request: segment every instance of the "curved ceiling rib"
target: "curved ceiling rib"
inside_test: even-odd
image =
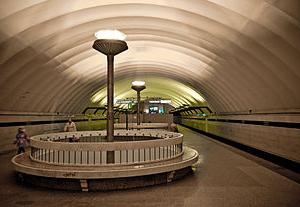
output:
[[[116,3],[109,1],[82,1],[78,0],[68,1],[23,1],[14,7],[17,1],[13,0],[4,6],[6,11],[0,9],[0,59],[1,65],[0,88],[0,110],[21,110],[48,112],[67,112],[72,113],[81,112],[84,107],[91,104],[90,99],[94,93],[105,86],[106,74],[106,59],[90,47],[94,39],[93,34],[98,29],[112,27],[120,29],[128,35],[129,50],[116,57],[116,81],[146,74],[152,77],[171,79],[192,88],[202,95],[210,106],[216,111],[220,112],[224,111],[271,110],[300,109],[300,97],[297,95],[300,87],[300,40],[300,27],[299,18],[294,7],[300,6],[296,1],[290,0],[285,3],[269,0],[242,1],[236,0],[199,0],[185,1],[121,0]],[[156,87],[148,94],[161,94]],[[178,101],[177,93],[173,98]]]

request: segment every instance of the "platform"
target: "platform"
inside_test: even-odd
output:
[[[199,134],[188,129],[180,127],[179,130],[185,136],[184,143],[200,152],[201,165],[197,169],[192,176],[188,176],[183,179],[169,183],[146,188],[141,188],[123,191],[101,192],[92,192],[88,193],[59,191],[36,187],[31,185],[24,186],[17,183],[13,175],[13,166],[10,161],[13,156],[12,154],[4,154],[0,156],[0,161],[2,166],[0,172],[0,198],[2,206],[10,206],[14,207],[23,206],[39,207],[47,204],[47,206],[70,206],[74,207],[89,206],[104,206],[108,207],[129,206],[138,207],[142,206],[147,207],[166,207],[170,206],[191,207],[205,206],[208,207],[220,206],[227,207],[235,207],[246,206],[259,207],[264,206],[269,207],[292,207],[299,203],[300,184],[284,176],[275,171],[276,168],[279,172],[284,169],[274,166],[263,165],[261,161],[257,161],[242,154],[240,152],[211,140],[205,136]]]

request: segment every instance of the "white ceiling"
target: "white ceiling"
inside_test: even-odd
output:
[[[147,96],[169,96],[178,105],[187,103],[192,105],[203,104],[196,96],[201,95],[212,109],[219,112],[256,111],[280,111],[300,109],[300,0],[132,0],[53,0],[49,1],[27,0],[0,0],[0,96],[0,111],[57,112],[78,113],[91,104],[92,97],[99,91],[104,90],[106,82],[106,57],[91,48],[96,30],[109,28],[118,29],[127,34],[128,51],[115,56],[115,64],[116,94],[123,97],[130,92],[130,82],[138,78],[147,79]],[[188,88],[198,93],[197,95],[184,93],[182,88]],[[158,87],[158,80],[165,83]]]

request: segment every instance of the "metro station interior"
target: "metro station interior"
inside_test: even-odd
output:
[[[209,207],[214,206],[297,207],[300,203],[300,0],[294,0],[101,0],[0,0],[0,160],[2,164],[0,172],[0,206],[137,206]],[[29,135],[24,146],[19,144],[18,131]],[[66,131],[67,124],[72,122],[76,126],[74,131]],[[18,154],[21,145],[26,152]],[[102,35],[110,30],[109,37]]]

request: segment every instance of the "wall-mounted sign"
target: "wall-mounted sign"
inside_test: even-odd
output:
[[[165,100],[161,99],[163,100],[151,100],[148,102],[152,104],[153,103],[159,104],[157,103],[166,104],[170,104],[171,102],[171,100]]]

